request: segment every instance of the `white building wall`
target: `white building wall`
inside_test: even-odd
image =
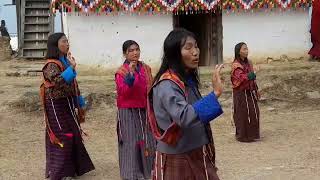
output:
[[[168,33],[172,30],[172,15],[140,15],[98,16],[94,14],[89,16],[80,15],[71,13],[67,15],[63,16],[63,29],[69,38],[71,46],[71,51],[76,58],[79,64],[97,65],[97,64],[112,68],[117,67],[123,62],[122,49],[122,43],[126,40],[131,39],[135,40],[140,44],[142,52],[141,59],[151,65],[159,65],[160,63],[163,42]],[[290,11],[278,12],[247,12],[223,14],[223,48],[224,62],[232,62],[234,54],[234,46],[239,42],[243,41],[247,43],[249,47],[249,55],[251,60],[256,61],[264,61],[269,57],[277,59],[282,55],[286,55],[294,58],[305,57],[311,46],[309,30],[310,27],[309,22],[308,11]]]
[[[282,12],[276,11],[278,12],[243,12],[239,13],[223,14],[223,35],[224,62],[230,62],[234,58],[234,46],[239,42],[243,41],[247,43],[249,48],[249,56],[254,61],[264,61],[269,57],[277,59],[282,55],[286,55],[289,57],[299,57],[306,56],[311,46],[309,28],[310,28],[309,23],[308,11],[290,11]]]
[[[103,15],[99,16],[95,15],[85,16],[83,15],[79,16],[76,14],[69,14],[64,16],[63,17],[63,28],[69,39],[72,53],[77,60],[79,64],[97,65],[97,64],[112,68],[119,66],[123,62],[122,47],[123,41],[131,39],[136,41],[139,43],[142,52],[141,57],[142,60],[152,65],[159,65],[161,57],[163,42],[168,33],[172,30],[172,15],[157,15],[153,16],[143,15],[129,15],[109,16]]]

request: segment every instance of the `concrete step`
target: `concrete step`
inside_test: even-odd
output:
[[[24,16],[29,17],[48,17],[51,15],[47,14],[27,14]]]
[[[32,47],[24,47],[21,49],[26,50],[44,50],[48,48],[45,46],[34,46]]]
[[[33,42],[42,41],[46,41],[49,39],[24,39],[24,42]]]
[[[49,9],[49,6],[42,6],[36,5],[38,6],[26,6],[25,9]]]
[[[50,30],[27,30],[29,31],[24,31],[24,33],[43,33],[48,32],[49,34]]]
[[[48,25],[49,27],[50,23],[48,22],[26,22],[23,24],[28,25]]]

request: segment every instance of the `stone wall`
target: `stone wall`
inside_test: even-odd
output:
[[[0,61],[6,61],[11,59],[12,49],[11,50],[10,39],[7,37],[0,37]]]

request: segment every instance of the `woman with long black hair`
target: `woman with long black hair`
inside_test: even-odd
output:
[[[223,112],[218,100],[223,90],[220,74],[220,70],[224,65],[216,66],[215,72],[212,77],[212,92],[205,97],[201,97],[199,90],[199,83],[198,68],[200,51],[194,34],[184,29],[175,29],[169,33],[164,42],[164,49],[161,67],[154,80],[153,87],[149,93],[148,104],[149,123],[152,130],[153,134],[157,140],[156,156],[154,174],[155,180],[218,180],[217,169],[215,165],[215,151],[212,133],[210,126],[210,121],[220,116]]]
[[[248,60],[248,49],[247,45],[243,41],[235,46],[235,58],[232,64],[231,80],[233,89],[233,116],[236,128],[235,136],[238,141],[243,142],[252,142],[260,139],[260,113],[258,103],[260,96],[256,82],[256,75],[254,71],[252,63]]]
[[[43,68],[43,72],[44,80],[40,88],[42,101],[44,107],[46,128],[46,135],[45,139],[46,145],[46,177],[54,180],[69,179],[73,177],[82,175],[94,169],[94,166],[90,158],[82,141],[82,134],[83,134],[80,123],[84,121],[84,116],[83,109],[85,105],[84,99],[80,94],[76,79],[76,63],[74,57],[68,55],[69,51],[69,43],[64,33],[56,33],[49,36],[48,40],[47,61]]]

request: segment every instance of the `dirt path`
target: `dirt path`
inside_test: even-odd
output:
[[[231,124],[230,105],[230,92],[226,91],[226,95],[222,98],[225,111],[224,115],[212,123],[217,155],[217,165],[219,169],[219,174],[222,180],[320,180],[320,99],[312,99],[305,97],[299,89],[304,88],[310,91],[320,91],[320,87],[317,80],[313,80],[305,84],[293,84],[301,79],[290,80],[291,76],[296,78],[296,74],[319,74],[320,64],[311,64],[303,62],[292,65],[264,65],[264,69],[259,76],[263,90],[267,90],[271,83],[269,79],[263,80],[261,76],[267,74],[271,77],[275,76],[272,82],[283,95],[282,97],[273,88],[274,93],[266,93],[267,100],[261,104],[261,133],[263,137],[260,142],[252,143],[239,143],[234,140],[234,129]],[[45,150],[44,145],[44,128],[41,111],[21,112],[22,105],[16,106],[22,95],[28,92],[37,92],[40,81],[39,77],[7,77],[5,72],[14,70],[12,63],[0,63],[0,128],[0,180],[17,180],[44,179]],[[84,180],[119,180],[119,175],[115,126],[115,119],[116,109],[112,106],[114,98],[113,76],[106,74],[88,74],[79,77],[81,89],[93,98],[92,103],[93,109],[89,111],[87,122],[83,127],[91,135],[84,141],[96,167],[96,170],[80,178]],[[289,96],[286,92],[291,92],[293,86],[297,87],[294,97],[286,101],[284,97]],[[210,82],[205,69],[203,78],[204,92],[208,91],[205,86]],[[278,85],[277,81],[284,84],[288,87]],[[273,97],[280,97],[279,100]],[[29,101],[22,101],[26,104]],[[285,87],[290,90],[285,91]],[[19,66],[25,65],[20,63]]]

